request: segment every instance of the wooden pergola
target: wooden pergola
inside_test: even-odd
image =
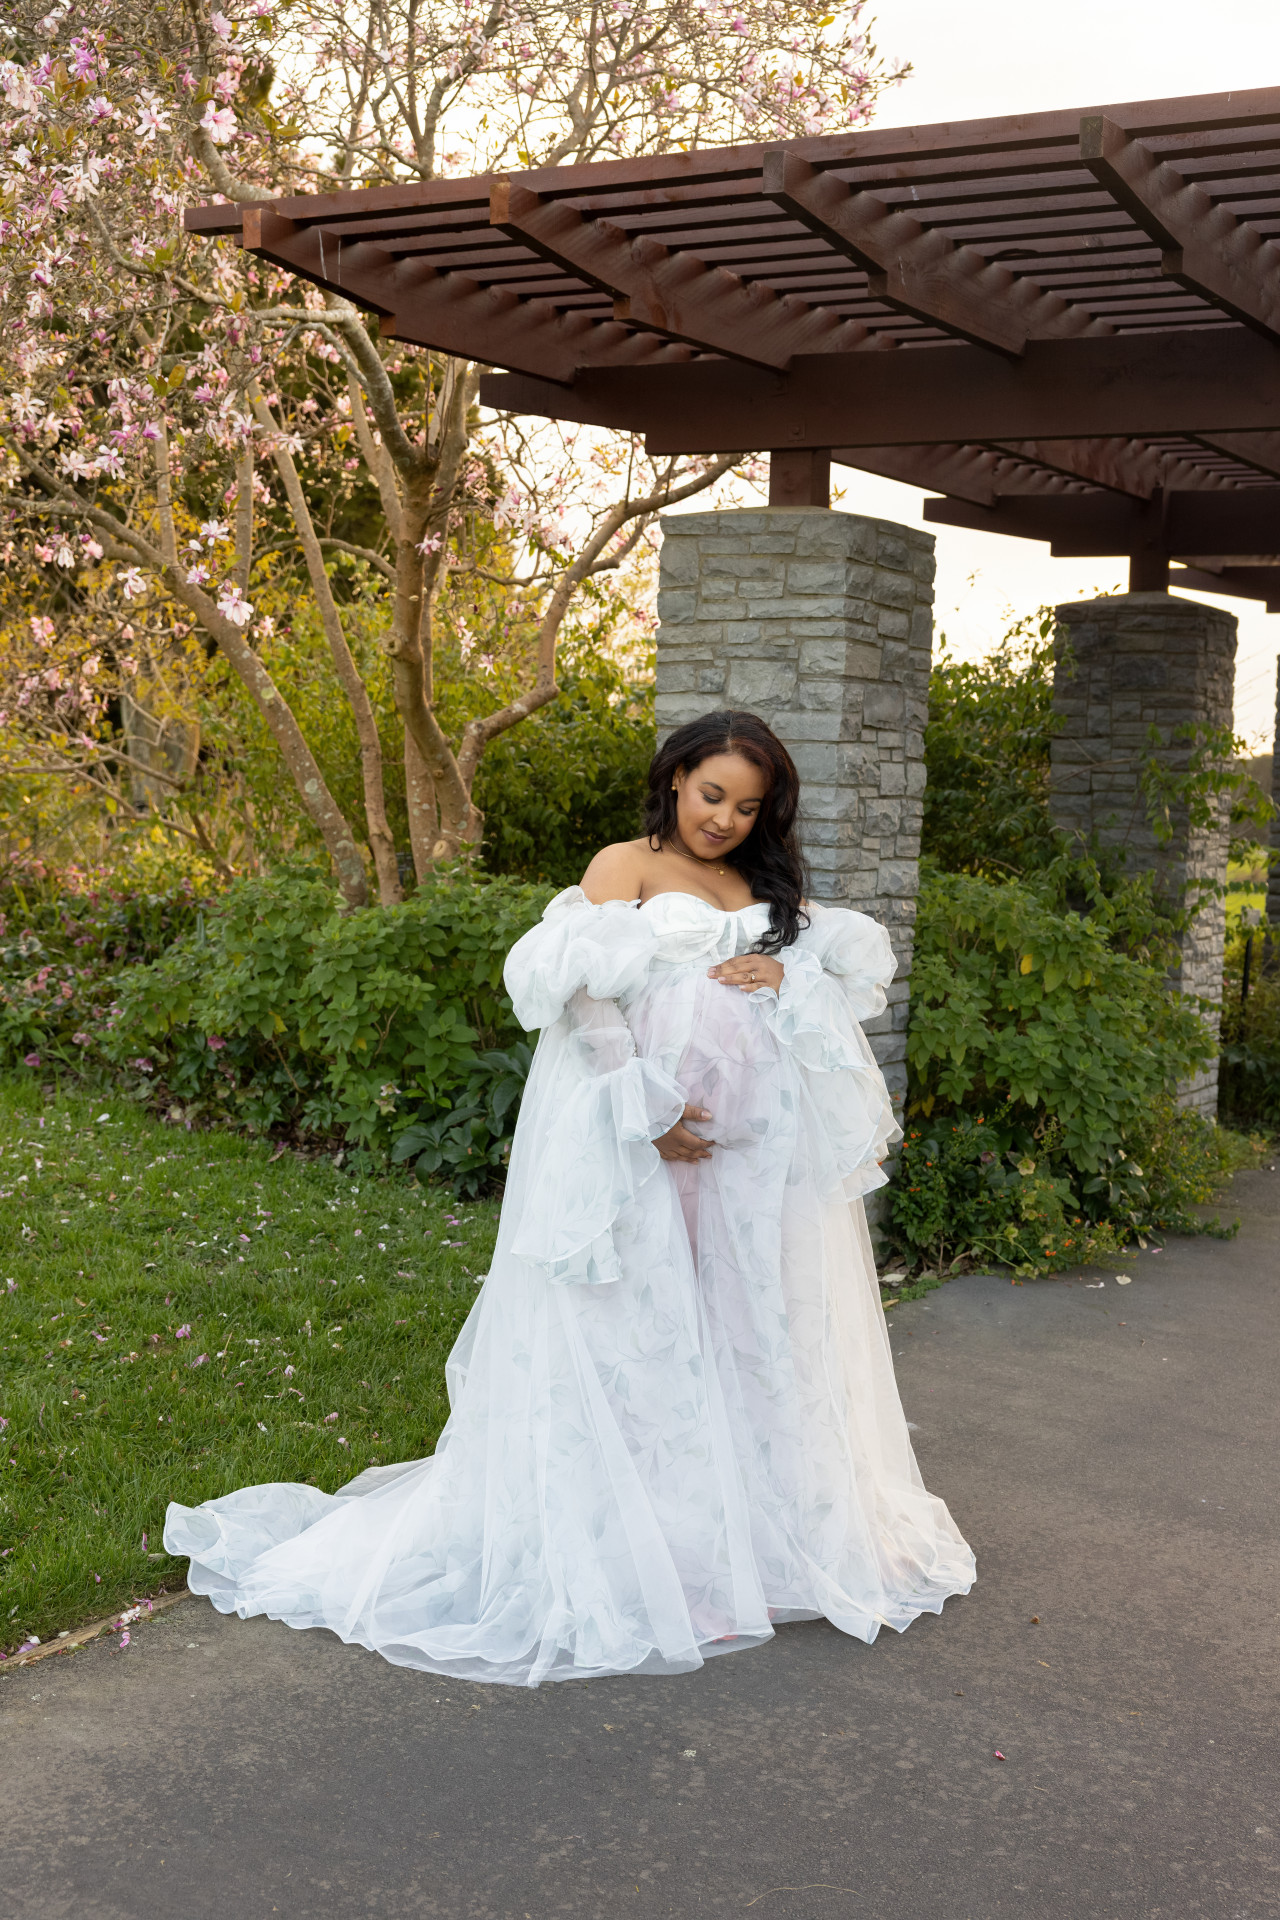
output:
[[[1177,584],[1280,604],[1280,88],[922,127],[875,129],[802,140],[191,210],[189,229],[238,236],[246,248],[379,314],[384,333],[489,365],[480,396],[490,407],[641,432],[655,454],[770,451],[772,505],[828,504],[831,460],[931,490],[926,519],[1050,542],[1055,555],[1127,555],[1134,590]]]

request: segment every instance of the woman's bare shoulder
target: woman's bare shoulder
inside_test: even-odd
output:
[[[640,897],[642,877],[647,860],[652,857],[647,842],[641,838],[629,842],[617,843],[600,850],[590,862],[580,884],[588,899],[596,905],[614,900],[633,901]]]

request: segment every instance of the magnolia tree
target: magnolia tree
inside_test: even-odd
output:
[[[728,460],[651,461],[630,437],[537,431],[477,409],[478,365],[382,341],[363,314],[225,243],[185,235],[182,209],[202,199],[260,200],[291,193],[827,129],[866,119],[888,74],[859,28],[860,0],[834,13],[794,0],[672,0],[654,10],[623,0],[586,10],[532,0],[453,0],[431,9],[414,0],[297,0],[272,13],[264,0],[187,1],[159,10],[141,0],[9,0],[0,68],[0,418],[10,572],[35,569],[35,612],[9,680],[15,711],[48,763],[103,782],[126,766],[136,807],[182,792],[194,767],[181,733],[180,653],[195,640],[224,656],[269,726],[349,904],[367,899],[366,842],[382,901],[400,897],[376,715],[347,634],[351,592],[374,595],[403,731],[412,847],[417,873],[477,846],[482,824],[471,794],[485,745],[557,696],[556,643],[583,583],[625,564],[666,506],[715,485]],[[309,597],[359,741],[365,819],[345,817],[269,664],[270,616],[282,585]],[[440,623],[451,594],[478,577],[515,596],[521,611],[502,701],[481,700],[458,736],[446,735],[436,701]]]

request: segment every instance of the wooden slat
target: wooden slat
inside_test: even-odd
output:
[[[1256,432],[1200,434],[1196,437],[1205,447],[1213,449],[1263,474],[1280,477],[1280,433]]]
[[[805,138],[788,143],[788,150],[817,168],[872,168],[889,178],[895,169],[932,169],[932,178],[946,178],[950,161],[964,170],[1005,162],[1008,171],[1023,175],[1038,164],[1059,167],[1075,157],[1081,109],[897,128],[883,127]],[[533,170],[521,178],[531,190],[550,196],[617,195],[676,187],[732,185],[759,178],[766,146],[755,142],[734,147]],[[1209,156],[1234,150],[1249,152],[1249,127],[1280,126],[1280,89],[1268,88],[1231,93],[1097,105],[1082,111],[1106,117],[1151,139],[1180,139],[1185,149]],[[300,222],[376,219],[388,213],[485,208],[491,180],[484,175],[462,180],[440,180],[326,194],[293,196],[271,203],[277,213]],[[203,228],[199,219],[212,210],[192,208],[187,217],[191,231],[235,231],[234,227]]]
[[[649,238],[632,242],[621,229],[602,219],[586,220],[567,202],[546,200],[507,178],[494,180],[490,214],[494,226],[614,297],[616,318],[634,326],[760,366],[783,368],[799,353],[852,351],[866,344],[868,330],[800,301],[779,297],[763,284],[748,285],[724,268],[710,266],[693,253],[674,251]]]
[[[382,315],[384,331],[398,338],[489,364],[515,368],[552,380],[569,381],[585,357],[599,365],[602,354],[616,365],[634,365],[638,360],[683,358],[683,351],[610,322],[565,315],[547,303],[495,292],[460,274],[443,274],[415,263],[399,263],[381,247],[326,235],[323,226],[301,227],[264,207],[245,207],[243,215],[244,245],[265,257]]]
[[[965,340],[1012,355],[1021,354],[1029,337],[1064,337],[1106,330],[1087,310],[1069,308],[1065,302],[1003,266],[994,266],[975,250],[957,246],[942,230],[925,228],[912,215],[890,208],[874,194],[853,191],[830,173],[820,173],[783,148],[768,153],[761,176],[763,195],[867,272],[870,292],[886,304]]]
[[[858,470],[874,473],[926,491],[942,493],[983,505],[992,505],[1000,493],[1055,494],[1071,490],[1077,483],[1063,478],[1061,473],[1027,463],[982,446],[932,445],[913,447],[845,448],[832,450],[833,461]]]
[[[1280,251],[1257,230],[1214,201],[1204,189],[1188,181],[1172,164],[1107,116],[1090,116],[1081,121],[1081,158],[1114,199],[1163,250],[1162,273],[1238,320],[1273,339],[1280,339]]]

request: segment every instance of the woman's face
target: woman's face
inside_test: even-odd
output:
[[[722,859],[748,838],[767,793],[766,777],[754,763],[733,751],[708,756],[690,770],[680,768],[673,778],[677,796],[677,829],[683,846],[698,857],[707,860]]]

